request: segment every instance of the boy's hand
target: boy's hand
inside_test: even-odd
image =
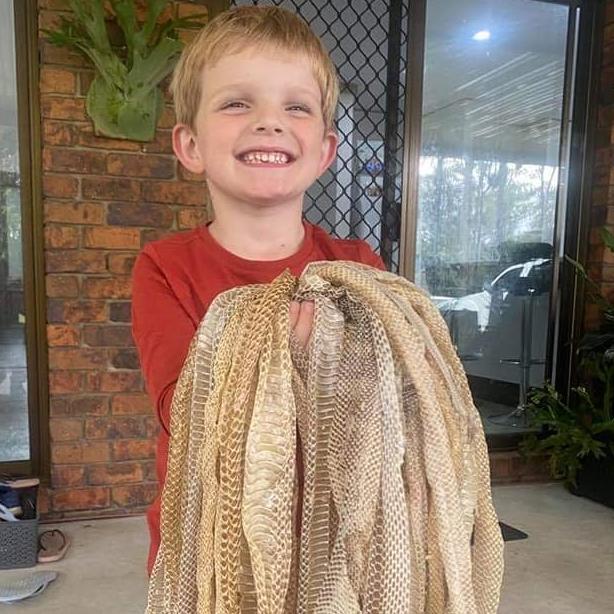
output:
[[[314,315],[314,304],[311,300],[300,303],[297,301],[292,301],[290,305],[290,326],[294,333],[300,345],[304,348],[307,346],[311,333]]]

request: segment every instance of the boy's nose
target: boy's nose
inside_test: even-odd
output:
[[[283,128],[278,124],[273,125],[269,123],[259,123],[256,127],[256,132],[265,134],[272,133],[279,134],[283,132]]]
[[[253,117],[254,123],[254,131],[260,134],[281,134],[284,130],[283,121],[276,109],[270,108],[263,108]]]

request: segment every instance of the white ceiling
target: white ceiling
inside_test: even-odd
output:
[[[440,151],[473,152],[476,157],[502,155],[517,161],[527,160],[542,164],[557,164],[567,35],[568,8],[561,5],[530,0],[428,0],[427,5],[427,28],[423,109],[423,145]],[[487,29],[491,34],[490,40],[481,42],[472,40],[473,33]]]

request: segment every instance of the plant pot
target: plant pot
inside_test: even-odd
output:
[[[576,495],[582,496],[603,504],[614,509],[614,456],[608,450],[605,457],[597,459],[591,456],[586,458],[577,474],[577,487],[570,486],[569,491]]]

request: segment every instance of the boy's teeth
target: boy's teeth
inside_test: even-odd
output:
[[[250,152],[243,156],[243,161],[250,163],[267,163],[286,164],[289,160],[287,155],[282,152]]]

